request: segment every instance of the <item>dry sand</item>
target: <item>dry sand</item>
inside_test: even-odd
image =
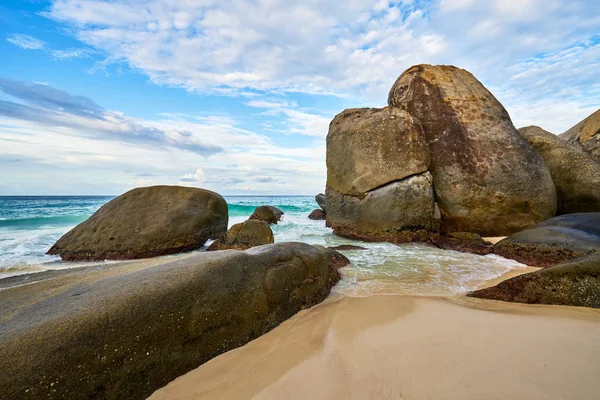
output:
[[[484,240],[489,242],[493,244],[495,244],[502,240],[506,238],[506,236],[502,236],[498,237],[485,237],[483,238]]]
[[[363,298],[343,298],[325,303],[301,312],[269,333],[242,347],[224,354],[183,376],[153,394],[152,399],[498,399],[600,399],[600,310],[551,306],[530,306],[459,297],[451,299],[380,295]]]

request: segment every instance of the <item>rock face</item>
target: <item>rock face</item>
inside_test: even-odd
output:
[[[553,216],[556,209],[555,189],[549,172],[542,159],[514,127],[507,112],[494,96],[469,72],[452,66],[417,65],[407,70],[396,81],[389,94],[388,104],[408,112],[422,127],[431,156],[430,170],[433,176],[436,197],[441,213],[441,227],[443,232],[462,231],[473,232],[486,236],[499,236],[514,233]]]
[[[529,126],[518,130],[544,160],[549,170],[556,188],[558,205],[557,210],[558,215],[562,214],[584,212],[600,212],[600,163],[595,160],[587,153],[575,146],[570,145],[558,137],[536,126]]]
[[[171,261],[157,259],[18,276],[0,281],[0,330],[0,385],[3,398],[61,398],[144,399],[157,389],[219,354],[240,346],[272,329],[300,310],[323,301],[340,276],[333,266],[342,266],[343,256],[333,250],[301,243],[282,243],[257,247],[246,251],[225,251],[190,255]]]
[[[387,107],[382,109],[354,109],[346,110],[335,117],[330,126],[327,138],[327,183],[326,196],[328,225],[339,235],[370,240],[384,240],[403,241],[402,236],[411,236],[413,232],[431,229],[434,225],[434,202],[431,176],[428,171],[430,155],[421,127],[408,113],[393,107]]]
[[[596,254],[557,265],[553,267],[531,273],[518,276],[505,281],[494,287],[483,289],[469,294],[469,296],[488,299],[533,304],[545,304],[578,306],[600,308],[600,254]]]
[[[332,188],[327,188],[327,195],[328,211],[327,216],[328,222],[337,234],[346,237],[358,239],[387,241],[396,242],[420,240],[428,236],[427,232],[435,228],[434,212],[435,208],[432,185],[432,178],[430,172],[426,172],[391,183],[370,191],[362,197],[341,194]]]
[[[258,206],[249,218],[250,219],[254,219],[264,221],[270,224],[277,224],[278,220],[279,222],[284,212],[275,207],[271,206]]]
[[[331,122],[327,139],[327,187],[343,195],[360,196],[383,186],[427,171],[430,163],[430,154],[421,127],[408,113],[396,108],[387,107],[382,109],[348,109],[337,115]],[[330,207],[329,198],[326,206]]]
[[[324,220],[326,219],[326,215],[324,211],[321,209],[314,209],[308,216],[308,218],[314,220]]]
[[[232,249],[243,250],[262,245],[275,243],[273,233],[267,222],[254,219],[250,219],[242,223],[235,224],[229,229],[224,237],[216,240],[208,247],[207,251]]]
[[[509,237],[497,243],[493,248],[494,253],[532,266],[547,267],[600,251],[600,213],[579,213],[559,216],[546,221]]]
[[[326,198],[325,194],[321,193],[319,193],[319,194],[315,196],[315,200],[321,209],[326,213],[327,211]]]
[[[600,109],[570,129],[558,136],[571,144],[581,148],[590,154],[596,161],[600,162]]]
[[[61,256],[65,260],[73,261],[82,260],[127,259],[144,258],[192,250],[200,247],[209,239],[215,239],[226,233],[228,220],[228,207],[226,201],[219,194],[203,189],[172,186],[155,186],[134,189],[108,202],[88,219],[61,237],[47,253]]]

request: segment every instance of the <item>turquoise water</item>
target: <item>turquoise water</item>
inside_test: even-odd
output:
[[[513,269],[524,268],[521,264],[492,255],[482,256],[441,250],[420,244],[395,245],[386,243],[368,243],[353,241],[335,236],[323,221],[313,221],[307,218],[309,212],[318,207],[313,197],[295,196],[225,196],[229,206],[229,225],[240,222],[248,218],[258,205],[271,205],[279,208],[285,213],[281,222],[272,226],[276,242],[296,241],[327,246],[350,244],[362,246],[365,250],[343,252],[352,262],[351,266],[343,269],[343,279],[334,289],[350,295],[368,295],[376,293],[392,293],[434,295],[451,295],[472,290],[487,281]],[[113,198],[112,196],[64,196],[0,197],[0,278],[30,272],[76,267],[90,264],[62,262],[59,257],[46,255],[46,251],[65,233],[88,217],[104,204]]]

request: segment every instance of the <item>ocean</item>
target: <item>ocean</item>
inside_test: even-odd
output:
[[[460,295],[476,288],[488,281],[516,269],[526,268],[525,265],[493,255],[482,256],[442,250],[421,244],[409,244],[369,243],[350,240],[335,236],[323,221],[314,221],[307,218],[308,214],[318,207],[313,197],[305,196],[224,196],[229,205],[229,226],[248,218],[258,205],[271,205],[281,209],[285,214],[281,223],[272,226],[275,242],[296,241],[327,246],[350,244],[361,246],[367,249],[343,252],[351,261],[351,265],[342,270],[343,277],[334,290],[352,296],[366,296],[374,294],[400,294],[438,296]],[[99,263],[84,263],[64,262],[58,257],[45,254],[54,242],[76,225],[83,221],[115,196],[0,196],[0,278],[27,273],[92,265]],[[204,252],[204,247],[194,252]]]

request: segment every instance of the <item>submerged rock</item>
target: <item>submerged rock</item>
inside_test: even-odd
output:
[[[496,286],[476,291],[468,295],[472,297],[530,304],[544,304],[578,306],[600,308],[600,254],[595,254],[563,263],[553,267],[515,277],[502,282]]]
[[[264,221],[270,224],[277,224],[278,221],[280,221],[282,216],[283,216],[284,212],[275,207],[271,206],[260,206],[255,209],[253,213],[248,219],[252,219]]]
[[[74,261],[86,261],[112,259],[127,259],[144,258],[187,251],[199,248],[209,239],[215,239],[226,233],[228,221],[228,207],[226,201],[217,193],[202,189],[176,186],[154,186],[134,189],[112,200],[103,206],[88,219],[74,228],[59,239],[49,250],[48,254],[59,255],[63,260]]]
[[[337,246],[329,246],[328,248],[332,250],[340,251],[344,251],[363,250],[368,250],[365,248],[360,246],[352,245],[339,245]]]
[[[519,131],[543,158],[549,170],[556,188],[558,205],[557,210],[558,215],[562,214],[584,212],[600,212],[600,163],[594,159],[580,148],[573,146],[556,136],[535,125],[518,129]]]
[[[465,70],[450,66],[417,65],[405,71],[397,80],[389,93],[388,104],[406,111],[421,125],[431,157],[430,170],[433,176],[437,204],[441,212],[441,227],[443,232],[461,231],[474,232],[484,236],[501,236],[514,233],[554,216],[556,205],[555,189],[548,169],[540,156],[517,131],[504,107],[474,76]]]
[[[596,161],[600,162],[600,110],[597,111],[559,136],[566,141],[571,144],[582,149],[591,155]]]
[[[493,249],[491,243],[485,242],[483,238],[478,234],[467,232],[453,232],[446,235],[432,236],[429,241],[438,248],[481,255],[486,255],[492,253]]]
[[[326,213],[327,211],[326,198],[325,194],[321,193],[319,193],[319,194],[315,196],[315,200],[321,209]]]
[[[553,218],[502,240],[493,246],[494,253],[507,258],[513,259],[528,265],[540,267],[547,267],[600,251],[600,213],[578,213],[576,214],[568,214]]]
[[[246,251],[227,251],[196,254],[177,259],[154,260],[89,267],[19,276],[0,280],[0,313],[3,317],[0,339],[0,385],[3,398],[144,399],[157,389],[219,354],[243,345],[272,329],[297,312],[324,300],[340,277],[335,268],[343,263],[339,253],[322,247],[299,243],[282,243],[257,247]]]
[[[308,218],[314,220],[326,220],[326,213],[321,209],[314,209],[308,216]]]
[[[216,240],[208,247],[207,251],[232,249],[243,250],[262,245],[275,243],[273,233],[267,222],[254,219],[250,219],[242,223],[235,224],[229,229],[224,237]]]

